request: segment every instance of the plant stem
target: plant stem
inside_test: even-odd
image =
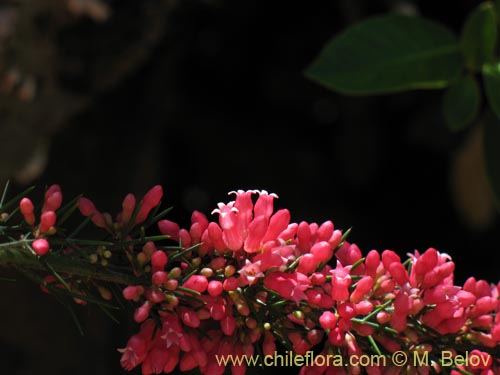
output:
[[[110,282],[125,285],[135,285],[142,284],[142,280],[134,275],[114,271],[109,268],[89,263],[72,257],[48,254],[44,256],[44,261],[48,263],[52,268],[60,274],[64,274],[83,279],[87,279]],[[0,268],[13,268],[20,269],[24,271],[47,271],[46,266],[39,260],[37,256],[20,247],[19,244],[13,244],[12,248],[5,246],[0,248]]]

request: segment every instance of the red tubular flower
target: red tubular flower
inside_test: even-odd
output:
[[[253,353],[254,347],[260,345],[264,354],[274,354],[276,338],[287,341],[294,352],[305,353],[323,341],[323,353],[340,353],[345,356],[361,355],[374,350],[375,345],[390,353],[400,350],[421,350],[421,343],[438,340],[433,331],[446,335],[456,335],[457,342],[472,342],[492,349],[500,343],[500,319],[499,286],[469,278],[463,288],[453,285],[454,264],[448,256],[432,248],[422,253],[409,254],[410,262],[403,262],[395,251],[370,251],[364,259],[359,247],[344,240],[331,221],[316,223],[290,223],[290,213],[285,208],[274,213],[273,203],[276,196],[265,191],[244,191],[238,190],[233,202],[217,204],[218,222],[210,222],[198,211],[193,212],[190,226],[185,229],[165,219],[158,223],[159,230],[179,243],[179,247],[158,245],[159,251],[152,242],[139,249],[143,270],[151,284],[143,287],[128,286],[123,293],[125,297],[138,303],[135,321],[147,321],[150,315],[160,317],[160,333],[149,343],[145,354],[140,354],[143,374],[199,369],[202,374],[222,374],[225,369],[214,358],[222,356]],[[334,374],[357,375],[364,371],[360,365],[349,364],[345,366],[312,366],[302,369],[301,374]],[[386,367],[373,365],[365,368],[369,375],[399,374],[403,368],[390,364]],[[140,352],[140,348],[124,356],[124,368],[130,368],[139,363],[131,353]],[[487,372],[497,368],[495,363],[487,368],[466,369],[475,375],[492,375]],[[429,374],[434,364],[406,371],[413,373]],[[126,198],[130,201],[123,205],[122,218],[128,216],[132,209],[132,198]],[[232,374],[244,374],[247,366],[231,366]],[[95,207],[81,205],[88,212],[95,212]],[[328,264],[333,258],[336,262],[335,268]]]
[[[348,288],[351,284],[352,280],[349,273],[352,266],[343,267],[339,260],[337,261],[337,268],[331,271],[332,275],[331,283],[332,287],[332,298],[336,301],[344,301],[349,299],[350,294]]]

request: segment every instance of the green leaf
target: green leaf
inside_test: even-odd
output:
[[[305,73],[307,77],[333,90],[348,94],[376,94],[416,89],[434,89],[446,87],[450,82],[459,78],[463,65],[458,42],[453,33],[443,26],[427,19],[400,15],[385,15],[367,19],[349,28],[329,41],[315,61],[307,69]]]
[[[491,188],[495,197],[498,209],[500,209],[500,130],[500,120],[491,114],[485,116],[483,139],[485,164],[487,177]]]
[[[463,130],[466,126],[471,124],[476,118],[479,112],[480,100],[480,91],[476,80],[470,76],[464,76],[464,77],[450,86],[446,91],[443,98],[443,111],[444,117],[448,126],[451,131],[458,131]]]
[[[485,64],[482,70],[483,76],[483,80],[485,92],[489,105],[496,116],[500,120],[500,63],[493,64]]]
[[[497,20],[497,22],[500,21],[500,0],[495,0],[494,5],[495,9],[495,13]]]
[[[460,45],[465,59],[465,63],[468,68],[474,71],[480,71],[483,64],[492,61],[494,53],[497,37],[497,29],[495,12],[493,4],[489,1],[479,5],[468,17],[464,25],[461,36]]]

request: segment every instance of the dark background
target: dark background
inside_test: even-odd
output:
[[[265,189],[281,196],[275,206],[290,208],[293,221],[333,221],[338,229],[354,228],[350,238],[364,251],[391,249],[401,254],[434,247],[451,255],[456,263],[457,284],[472,276],[498,281],[499,220],[481,173],[478,127],[454,135],[446,129],[440,110],[441,92],[419,92],[373,97],[346,97],[329,91],[306,79],[302,73],[330,37],[364,17],[382,12],[413,9],[459,32],[464,17],[479,1],[359,1],[349,0],[302,2],[266,1],[201,1],[119,0],[106,2],[110,15],[100,22],[98,9],[82,11],[45,1],[30,6],[2,3],[0,9],[16,12],[11,31],[2,40],[2,73],[5,78],[13,66],[24,77],[14,90],[0,86],[1,179],[11,178],[15,191],[30,185],[60,184],[67,199],[82,193],[92,198],[101,209],[116,212],[128,191],[139,195],[158,182],[165,187],[165,204],[175,206],[170,218],[188,226],[190,212],[195,208],[209,214],[219,201],[228,201],[227,191],[239,189]],[[0,374],[120,374],[118,348],[136,328],[127,313],[120,316],[121,324],[115,324],[96,308],[77,309],[87,335],[80,337],[67,312],[51,297],[40,292],[35,284],[19,279],[17,283],[0,282]],[[30,76],[38,83],[36,93],[26,100],[21,89]]]

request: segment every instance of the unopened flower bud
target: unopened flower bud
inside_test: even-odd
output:
[[[212,269],[207,267],[203,268],[200,272],[200,274],[206,277],[210,277],[213,276],[213,272],[214,273]]]
[[[32,202],[29,198],[23,198],[20,202],[20,210],[27,224],[33,226],[35,222],[34,210],[34,206]]]
[[[175,279],[179,277],[181,275],[182,271],[179,267],[174,267],[169,271],[168,276],[169,279]]]
[[[98,290],[101,296],[104,300],[109,301],[112,299],[112,294],[110,290],[104,287],[100,286],[98,286]]]
[[[166,264],[167,264],[168,258],[166,254],[162,251],[161,250],[157,250],[152,254],[151,258],[151,262],[153,269],[162,270],[163,270]]]
[[[133,300],[140,296],[142,294],[143,288],[141,288],[137,286],[127,286],[122,292],[123,297],[127,300]]]
[[[147,262],[147,258],[145,253],[143,252],[139,252],[136,257],[137,261],[141,266],[145,264]]]
[[[167,273],[163,271],[157,271],[153,274],[152,279],[153,284],[158,286],[163,284],[167,281],[168,277]]]
[[[301,320],[303,320],[305,318],[305,314],[301,311],[299,310],[295,310],[293,311],[293,315],[296,319]]]
[[[219,296],[223,291],[223,283],[217,280],[213,280],[209,282],[208,287],[207,289],[209,294],[213,297]]]
[[[178,285],[178,280],[174,279],[168,279],[165,283],[165,288],[168,290],[172,291],[176,289],[177,289]]]
[[[237,303],[236,304],[236,308],[239,314],[240,314],[243,316],[247,316],[250,314],[250,310],[248,305],[245,301],[241,300]]]
[[[254,329],[256,328],[258,324],[257,322],[254,318],[248,317],[245,320],[245,322],[246,326],[250,329]]]
[[[170,294],[169,294],[167,295],[166,296],[166,300],[168,303],[170,305],[174,307],[178,305],[179,304],[179,300],[178,297]]]
[[[227,279],[228,278],[232,276],[236,273],[236,269],[233,265],[229,265],[224,268],[224,275]]]
[[[56,215],[54,211],[47,211],[41,215],[40,222],[40,231],[42,234],[46,233],[49,229],[50,227],[54,226],[54,225],[56,221]]]
[[[156,248],[153,242],[151,241],[149,241],[145,243],[142,249],[145,254],[150,257],[152,256],[152,255],[156,250]]]
[[[89,255],[89,262],[92,264],[96,264],[98,261],[98,255],[95,253],[93,253]]]
[[[149,302],[147,300],[143,305],[137,308],[136,309],[134,315],[134,319],[137,323],[141,323],[142,322],[148,318],[151,306]]]
[[[37,255],[42,256],[46,254],[49,250],[50,249],[50,245],[47,240],[46,240],[42,238],[36,240],[32,243],[32,247],[34,251]]]

